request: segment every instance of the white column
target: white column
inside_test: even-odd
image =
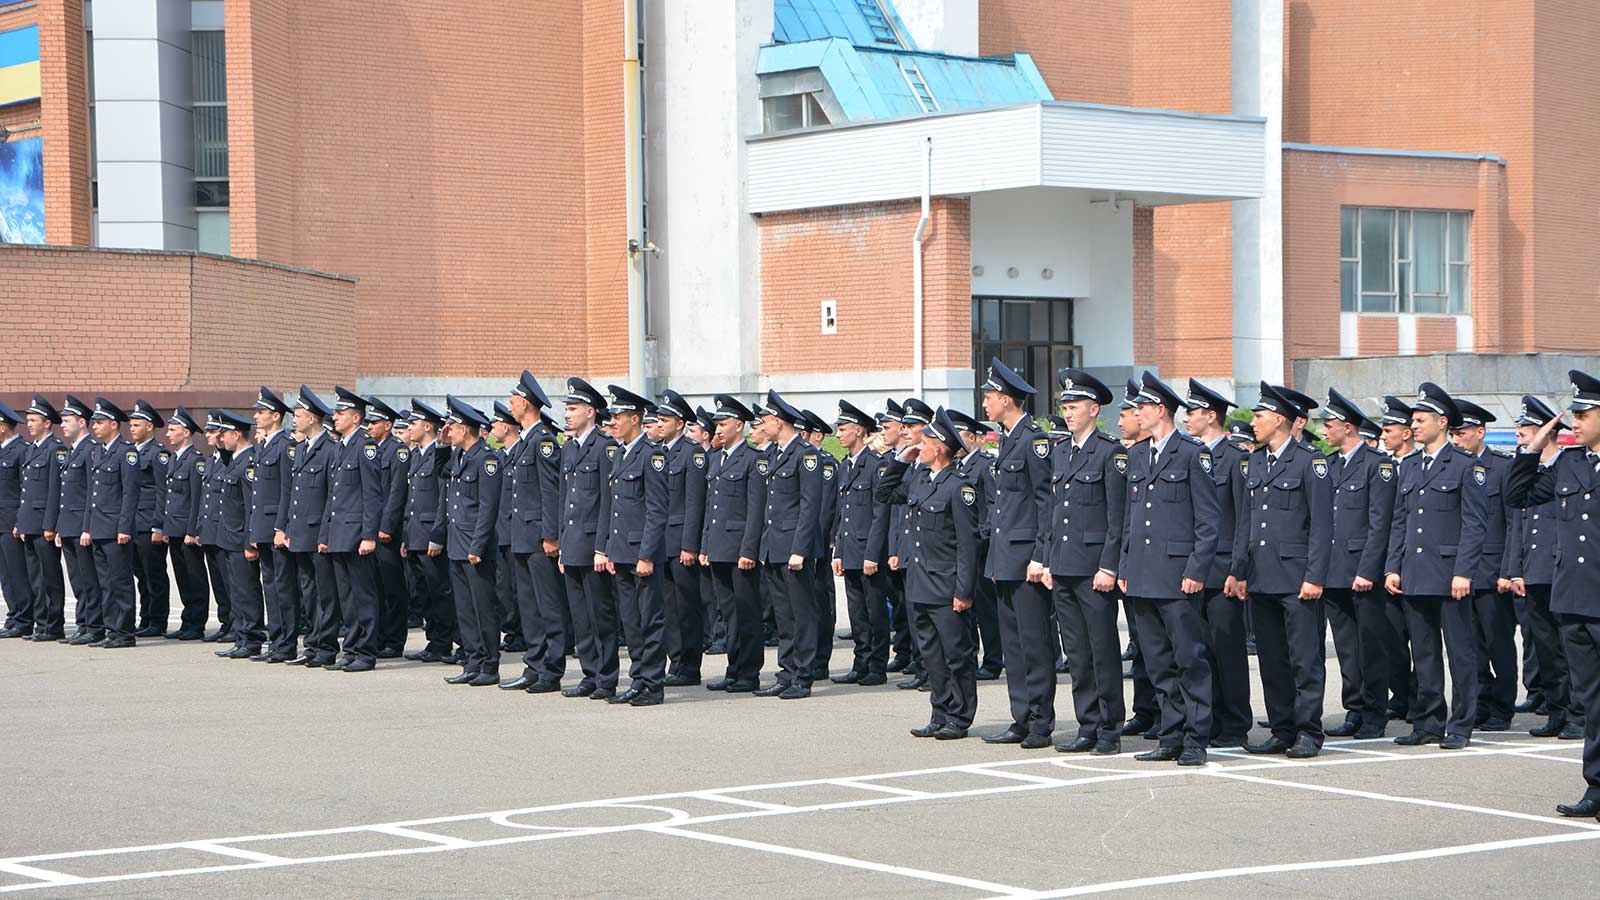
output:
[[[101,246],[148,249],[193,249],[196,245],[190,56],[191,0],[128,0],[92,4],[98,190],[98,241]]]
[[[1264,182],[1260,199],[1233,202],[1232,231],[1233,275],[1233,366],[1236,392],[1241,403],[1253,402],[1258,392],[1257,382],[1282,383],[1285,373],[1283,328],[1282,187],[1283,17],[1281,0],[1232,0],[1232,113],[1266,118],[1263,168]]]

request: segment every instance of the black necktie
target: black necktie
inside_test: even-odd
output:
[[[1586,452],[1586,456],[1591,466],[1595,471],[1600,472],[1600,454],[1593,451]]]
[[[1432,465],[1435,461],[1435,457],[1429,456],[1424,456],[1424,471],[1426,472],[1430,470]]]
[[[1267,465],[1268,473],[1270,476],[1277,463],[1279,457],[1275,454],[1269,453],[1267,457]]]

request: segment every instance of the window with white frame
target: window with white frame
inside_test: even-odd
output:
[[[1470,212],[1364,207],[1342,207],[1340,227],[1341,308],[1343,312],[1377,313],[1463,314],[1470,313]]]
[[[807,128],[828,126],[831,122],[814,93],[800,93],[763,98],[763,133],[772,133]]]
[[[194,31],[191,37],[191,54],[193,101],[193,122],[195,145],[195,183],[197,208],[226,208],[229,204],[228,155],[225,35],[223,31]]]

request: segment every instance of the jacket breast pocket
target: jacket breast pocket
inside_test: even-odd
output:
[[[1275,479],[1270,486],[1271,505],[1279,509],[1291,509],[1298,508],[1303,501],[1301,489],[1302,485],[1302,479],[1298,477],[1280,477]]]
[[[1580,504],[1577,495],[1581,494],[1581,487],[1573,482],[1562,482],[1557,485],[1556,492],[1558,500],[1559,518],[1564,521],[1576,520],[1579,515]]]
[[[997,475],[998,475],[1000,489],[1014,491],[1024,491],[1028,488],[1026,468],[1027,464],[1025,459],[1019,458],[1005,461],[999,464]]]
[[[1157,480],[1159,485],[1157,492],[1162,500],[1168,502],[1187,502],[1190,498],[1190,490],[1187,471],[1170,471],[1161,473]]]
[[[617,496],[625,498],[637,498],[643,495],[642,471],[635,471],[619,476],[616,484]]]
[[[1460,503],[1460,482],[1437,482],[1427,486],[1424,490],[1424,500],[1423,507],[1430,510],[1448,512],[1458,510]]]
[[[1072,478],[1072,498],[1084,505],[1103,505],[1105,501],[1105,490],[1103,473],[1099,471],[1082,471]]]

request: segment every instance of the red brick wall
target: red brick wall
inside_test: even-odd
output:
[[[1152,208],[1135,206],[1133,213],[1132,336],[1134,361],[1138,362],[1155,358],[1155,343],[1157,330],[1155,309],[1156,261],[1154,237],[1154,212]]]
[[[1399,353],[1398,318],[1393,316],[1360,316],[1357,320],[1357,339],[1362,355],[1394,355]],[[1337,352],[1337,331],[1335,337],[1335,349]]]
[[[761,373],[772,374],[829,371],[894,370],[910,368],[913,361],[913,265],[911,243],[920,214],[920,200],[840,207],[768,215],[760,219],[762,306]],[[927,368],[968,368],[971,364],[970,205],[964,198],[934,200],[924,246],[924,363]],[[820,304],[829,298],[838,302],[838,334],[820,335]]]
[[[323,385],[354,378],[355,285],[348,280],[250,262],[212,258],[188,253],[0,247],[0,307],[9,311],[9,351],[0,356],[0,383],[11,389],[86,392],[210,392],[292,381]],[[258,327],[269,320],[283,331]]]
[[[582,264],[579,301],[584,304],[586,331],[573,337],[572,346],[584,348],[584,372],[598,376],[626,376],[628,368],[628,273],[631,262],[626,250],[628,242],[626,196],[624,37],[623,3],[606,1],[582,3],[582,16],[571,16],[574,33],[581,28],[582,61],[574,61],[574,68],[581,67],[581,171],[585,225],[580,237],[581,260],[575,252],[571,260]],[[569,120],[562,126],[571,129],[575,124]],[[559,365],[545,370],[560,371]]]
[[[46,241],[54,245],[88,246],[92,238],[86,46],[82,0],[39,0],[36,10],[39,24],[41,98],[39,115],[42,126]]]
[[[1456,323],[1453,317],[1444,317],[1424,316],[1416,319],[1416,352],[1423,355],[1433,353],[1452,351],[1457,350],[1457,334]]]

